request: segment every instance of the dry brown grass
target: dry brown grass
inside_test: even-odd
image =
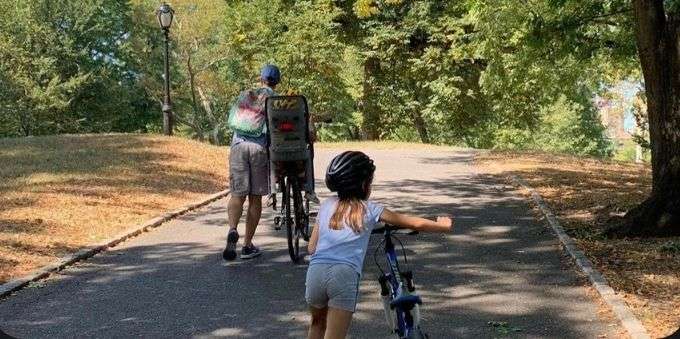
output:
[[[539,192],[558,216],[564,228],[576,241],[579,246],[606,277],[613,288],[622,294],[627,303],[643,323],[654,338],[668,335],[678,328],[680,320],[680,250],[669,250],[669,245],[680,244],[680,238],[665,238],[612,240],[600,235],[612,217],[621,215],[646,197],[651,187],[651,175],[648,167],[629,163],[607,162],[593,159],[537,153],[491,152],[477,157],[477,163],[483,173],[505,177],[514,174],[522,177]]]
[[[77,135],[25,138],[0,139],[0,241],[0,283],[20,276],[79,248],[111,237],[127,228],[168,210],[175,208],[227,188],[227,149],[175,137],[122,134],[105,135]]]

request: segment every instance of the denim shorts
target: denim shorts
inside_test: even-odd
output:
[[[329,264],[317,263],[309,266],[306,278],[306,288],[305,297],[308,304],[313,307],[321,309],[327,307],[345,310],[351,312],[355,311],[358,296],[360,275],[356,272],[354,268],[345,264]]]

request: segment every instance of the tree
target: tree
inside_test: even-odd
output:
[[[358,48],[364,59],[363,68],[363,93],[359,103],[363,116],[363,134],[366,139],[393,138],[425,142],[449,143],[458,142],[474,133],[476,128],[488,117],[478,82],[485,63],[478,60],[465,49],[467,35],[474,26],[464,18],[469,10],[467,2],[415,1],[391,0],[376,1],[370,0],[356,0],[349,10],[343,1],[345,13],[340,20],[346,33],[344,39]]]
[[[553,73],[539,78],[540,87],[547,87],[548,91],[537,87],[539,97],[550,98],[549,93],[565,93],[564,88],[578,88],[574,83],[598,87],[636,73],[641,65],[645,82],[647,109],[652,157],[653,187],[649,198],[628,212],[621,223],[607,230],[610,235],[631,236],[663,236],[680,234],[680,78],[680,57],[678,42],[680,34],[680,2],[676,0],[635,0],[631,2],[622,0],[559,0],[534,3],[516,3],[513,15],[504,19],[505,8],[513,5],[506,2],[502,5],[494,0],[478,1],[478,13],[482,14],[481,22],[489,24],[494,17],[500,23],[491,25],[505,31],[495,34],[484,33],[487,39],[495,38],[511,42],[492,49],[504,55],[518,66],[498,68],[501,72],[509,70],[529,75],[550,68],[538,66],[543,62],[554,63]],[[517,20],[527,23],[523,30],[508,30],[502,23]],[[501,57],[489,57],[491,67]],[[522,19],[515,13],[523,13],[529,17]],[[504,86],[504,81],[494,83]],[[509,86],[513,89],[522,88],[518,86]]]
[[[638,206],[627,213],[621,225],[610,230],[611,234],[622,235],[645,236],[654,235],[661,236],[680,235],[680,76],[680,1],[646,0],[633,0],[636,39],[640,61],[644,78],[652,162],[652,191],[650,196]]]
[[[62,133],[123,131],[141,130],[145,125],[147,98],[138,89],[136,79],[137,69],[131,66],[132,55],[128,42],[130,23],[128,1],[120,0],[99,0],[56,2],[45,0],[0,2],[0,63],[0,93],[0,135],[32,135]]]

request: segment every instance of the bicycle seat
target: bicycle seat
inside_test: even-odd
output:
[[[393,309],[398,307],[406,311],[412,310],[416,304],[422,304],[421,298],[417,295],[407,295],[405,296],[401,296],[394,300],[390,302],[390,308]]]

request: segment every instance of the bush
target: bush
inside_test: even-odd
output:
[[[351,126],[347,123],[321,123],[317,129],[317,133],[318,141],[323,142],[333,142],[346,141],[352,139],[351,130]]]
[[[613,146],[605,134],[605,129],[600,120],[597,112],[592,105],[579,103],[562,96],[552,104],[543,108],[540,113],[541,119],[533,130],[516,128],[499,128],[494,133],[493,148],[522,150],[531,149],[553,152],[602,157],[608,157],[612,155]]]

